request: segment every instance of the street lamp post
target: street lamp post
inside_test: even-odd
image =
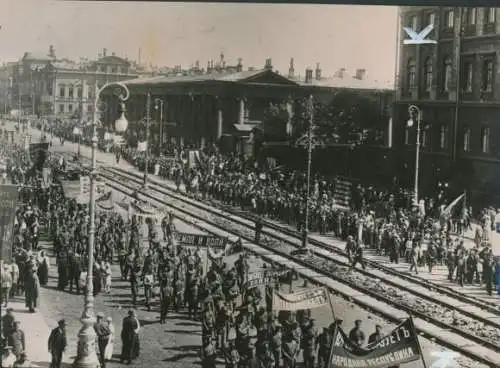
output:
[[[151,116],[150,118],[151,100],[151,94],[149,93],[147,94],[146,109],[146,141],[145,162],[145,167],[143,181],[143,189],[147,188],[148,173],[149,167],[149,144],[150,128],[150,124]]]
[[[84,302],[84,309],[81,318],[82,327],[78,334],[77,355],[73,367],[78,368],[97,368],[100,366],[96,351],[95,345],[96,335],[93,327],[95,322],[94,309],[93,280],[94,246],[96,229],[95,220],[96,204],[95,197],[97,170],[96,156],[98,139],[97,135],[98,113],[100,95],[102,91],[112,86],[117,86],[124,90],[125,93],[119,96],[122,108],[121,115],[115,122],[115,132],[122,133],[126,130],[128,123],[124,114],[125,106],[124,102],[128,99],[130,94],[126,85],[120,82],[111,82],[100,88],[95,95],[93,115],[93,131],[91,156],[92,164],[90,174],[90,187],[89,210],[90,223],[89,232],[89,238],[87,246],[88,259],[85,297]]]
[[[290,253],[293,255],[297,255],[307,253],[308,241],[309,216],[310,194],[311,171],[312,161],[312,152],[314,144],[313,142],[314,112],[313,96],[311,94],[308,100],[308,109],[309,115],[308,120],[307,143],[308,156],[307,157],[307,184],[306,188],[305,211],[304,228],[302,232],[302,245],[300,249],[295,250]]]
[[[412,127],[414,123],[414,117],[416,113],[417,123],[416,149],[415,158],[415,165],[414,186],[414,199],[415,205],[418,205],[418,199],[419,195],[418,191],[419,183],[420,146],[421,125],[421,121],[422,111],[418,106],[414,105],[410,105],[408,108],[410,118],[407,123],[408,127]]]
[[[81,155],[81,151],[80,147],[81,143],[81,138],[82,132],[79,126],[75,126],[73,129],[73,135],[77,136],[78,137],[77,146],[77,155],[79,159]]]
[[[161,98],[156,98],[155,101],[155,110],[161,109],[160,110],[159,133],[160,137],[159,142],[159,154],[161,157],[162,151],[163,131],[163,116],[164,106],[164,102]]]

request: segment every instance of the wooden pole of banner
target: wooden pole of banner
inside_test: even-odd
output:
[[[331,294],[329,290],[326,287],[325,289],[328,296],[328,299],[330,307],[332,313],[332,317],[334,321],[334,323],[336,319],[334,310],[333,305],[331,298]]]
[[[427,368],[427,366],[419,340],[418,336],[419,336],[415,328],[413,318],[411,314],[410,313],[410,318],[413,331],[415,333],[417,344],[423,365],[424,368]]]

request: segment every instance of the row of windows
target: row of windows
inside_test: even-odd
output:
[[[112,66],[106,65],[102,65],[102,64],[97,66],[97,71],[100,72],[105,72],[107,71],[114,74],[116,73],[120,73],[127,74],[128,72],[128,68],[126,67]]]
[[[473,86],[475,81],[474,74],[476,67],[480,67],[480,88],[481,92],[493,92],[495,81],[495,55],[481,57],[483,58],[477,66],[473,59],[462,60],[461,77],[461,89],[465,92],[472,92]],[[452,85],[453,65],[453,59],[449,56],[444,58],[443,67],[442,80],[438,82],[441,86],[441,90],[445,92],[450,91]],[[427,57],[424,62],[423,69],[423,87],[425,91],[429,92],[432,86],[434,70],[432,57]],[[407,88],[410,90],[417,87],[416,72],[416,63],[414,59],[410,58],[407,64]]]
[[[480,133],[480,145],[482,153],[490,153],[490,139],[491,139],[489,127],[482,127]],[[448,126],[444,125],[440,126],[439,142],[439,146],[441,149],[445,149],[449,148],[449,131]],[[466,126],[463,130],[463,152],[471,152],[471,129]],[[427,129],[422,129],[421,143],[423,147],[430,146],[431,144],[430,135],[430,131]],[[410,141],[410,128],[405,128],[404,143],[407,145],[412,144]]]
[[[73,85],[69,85],[67,88],[66,86],[61,84],[60,86],[59,84],[59,97],[66,98],[64,97],[73,98],[75,97],[75,89]],[[77,98],[82,98],[83,96],[83,89],[81,86],[76,88],[76,92]],[[87,96],[89,99],[92,98],[92,92],[90,87],[89,87],[87,92]]]
[[[74,107],[73,104],[68,104],[67,107],[67,112],[64,104],[59,104],[58,107],[58,112],[61,113],[67,113],[65,112],[71,113],[74,111]],[[93,107],[92,106],[91,104],[87,106],[87,110],[89,113],[92,112]]]
[[[462,25],[476,25],[478,16],[477,8],[463,8],[462,17]],[[443,19],[443,29],[453,29],[455,25],[455,9],[450,9],[445,11]],[[483,22],[485,25],[492,24],[496,24],[496,8],[488,7],[483,9]],[[424,15],[423,28],[430,24],[435,24],[435,12],[429,12]],[[413,15],[409,17],[407,25],[414,30],[418,30],[418,19],[416,15]]]

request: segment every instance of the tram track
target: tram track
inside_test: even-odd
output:
[[[292,242],[287,241],[274,234],[263,234],[262,242],[259,246],[272,254],[277,254],[298,264],[304,268],[312,269],[326,277],[336,280],[378,300],[389,304],[414,316],[484,347],[496,353],[500,352],[500,331],[498,324],[463,308],[458,312],[453,313],[454,305],[445,305],[435,298],[427,296],[414,296],[411,290],[401,288],[397,289],[395,285],[385,286],[386,281],[378,278],[367,278],[368,271],[363,272],[359,270],[351,271],[345,261],[332,259],[314,250],[306,257],[290,256],[290,250],[298,246]],[[199,221],[246,240],[253,242],[254,230],[252,226],[240,224],[232,215],[224,216],[217,210],[210,211],[205,208],[200,208],[199,203],[179,195],[174,196],[161,186],[149,184],[149,192],[139,192],[145,198],[171,208],[183,214],[182,220],[186,220],[185,216],[191,218],[192,225],[200,227]],[[122,193],[130,195],[141,188],[142,180],[137,178],[136,174],[122,173],[112,168],[102,168],[100,174],[110,187]],[[463,354],[483,363],[494,366],[498,365],[498,361],[489,359],[482,355],[453,346],[439,336],[430,336],[444,345],[459,351]],[[385,318],[393,320],[394,316],[385,314]],[[316,283],[322,283],[318,280],[311,280]],[[370,305],[364,305],[368,310]]]

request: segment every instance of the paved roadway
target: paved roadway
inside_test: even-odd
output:
[[[151,313],[139,306],[138,315],[143,327],[141,331],[141,357],[134,363],[134,367],[156,367],[160,366],[177,367],[191,367],[199,362],[199,352],[201,341],[200,324],[186,319],[184,314],[172,314],[165,325],[158,324],[159,316],[156,305]],[[83,297],[59,291],[55,288],[57,281],[57,270],[53,258],[48,288],[42,289],[40,307],[36,314],[27,314],[21,300],[11,304],[27,335],[27,351],[31,361],[38,362],[37,366],[46,366],[50,358],[46,350],[46,342],[51,328],[55,327],[59,318],[65,318],[67,322],[69,345],[64,360],[69,366],[76,354],[76,338],[80,325],[78,320],[83,307]],[[126,314],[127,309],[131,307],[129,284],[118,279],[119,270],[117,265],[113,265],[113,285],[111,294],[102,294],[97,297],[95,303],[95,310],[113,318],[118,338],[115,342],[115,354],[119,354],[121,343],[119,338],[121,320]],[[367,335],[373,332],[375,324],[381,324],[386,332],[395,326],[347,301],[332,294],[332,299],[336,316],[344,320],[345,329],[349,331],[355,319],[363,320],[364,329]],[[437,359],[435,354],[443,350],[443,348],[425,339],[420,338],[427,366]],[[313,315],[319,327],[328,325],[332,320],[332,314],[329,306],[313,310]],[[66,143],[63,147],[54,139],[52,151],[60,153],[67,152],[76,152],[76,144]],[[113,155],[98,152],[98,162],[104,164],[115,164]],[[465,358],[459,357],[460,366],[479,367],[481,366]],[[180,231],[193,232],[198,231],[179,221],[176,224]],[[413,362],[400,366],[404,368],[415,368],[423,366],[421,362]],[[35,143],[41,132],[29,129]],[[82,146],[81,151],[84,156],[90,157],[90,148]],[[254,259],[252,263],[252,269],[261,268],[261,261]],[[121,161],[119,167],[131,169],[130,165]],[[301,280],[293,285],[294,290],[301,288]],[[118,362],[111,362],[110,367],[119,366]],[[233,256],[228,262],[235,261]],[[51,247],[47,242],[45,246]]]

